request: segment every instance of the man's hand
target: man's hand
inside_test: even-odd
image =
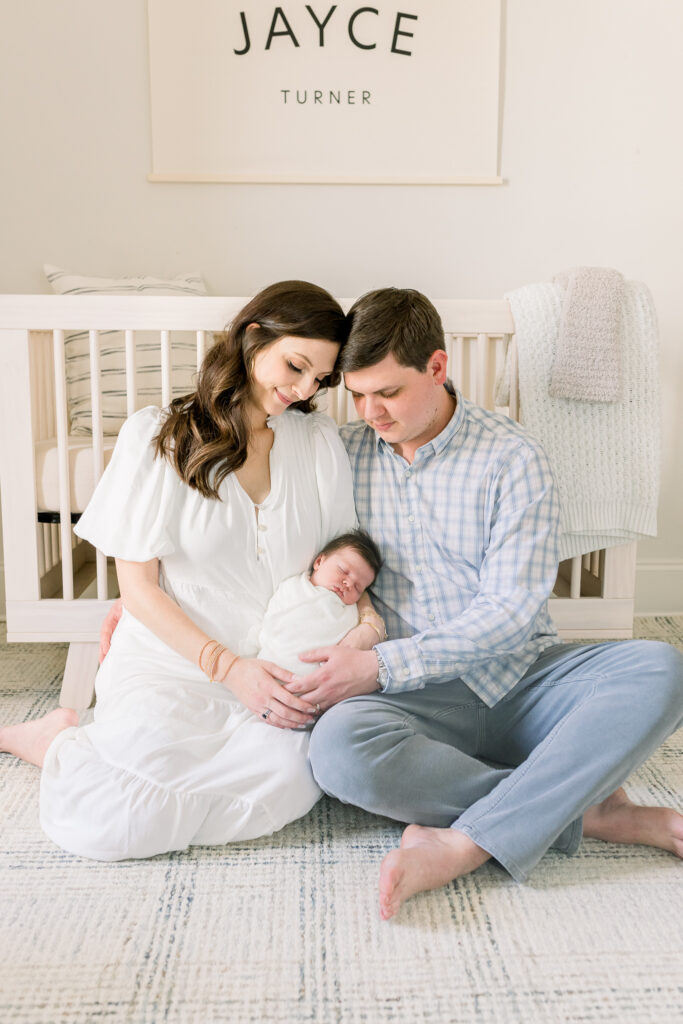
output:
[[[100,643],[98,659],[101,665],[109,650],[113,634],[121,618],[123,611],[123,606],[122,601],[119,597],[112,605],[101,627],[100,634]]]
[[[289,691],[305,698],[308,702],[324,711],[340,701],[353,696],[371,693],[378,690],[378,659],[374,651],[364,651],[346,648],[336,645],[305,652],[298,657],[305,662],[321,662],[320,668],[308,675],[296,678],[285,686]]]

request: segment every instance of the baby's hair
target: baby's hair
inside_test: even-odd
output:
[[[316,555],[314,561],[321,556],[327,556],[345,547],[350,547],[355,551],[368,563],[376,578],[383,564],[383,560],[379,548],[372,538],[365,531],[358,529],[338,536],[326,544]],[[313,572],[313,563],[309,569]]]

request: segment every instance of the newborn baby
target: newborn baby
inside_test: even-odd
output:
[[[368,535],[359,530],[336,537],[318,553],[308,571],[284,580],[276,589],[268,604],[259,635],[258,658],[269,661],[301,676],[318,668],[318,663],[306,663],[299,660],[299,653],[311,649],[336,644],[359,622],[357,603],[362,594],[374,581],[382,563],[378,548]]]

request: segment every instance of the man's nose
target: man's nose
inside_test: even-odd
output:
[[[382,407],[380,400],[373,396],[367,396],[365,401],[364,414],[364,418],[369,419],[376,419]]]

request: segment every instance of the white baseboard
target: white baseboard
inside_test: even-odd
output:
[[[635,615],[670,615],[683,614],[683,560],[670,560],[666,561],[650,561],[636,562]]]

